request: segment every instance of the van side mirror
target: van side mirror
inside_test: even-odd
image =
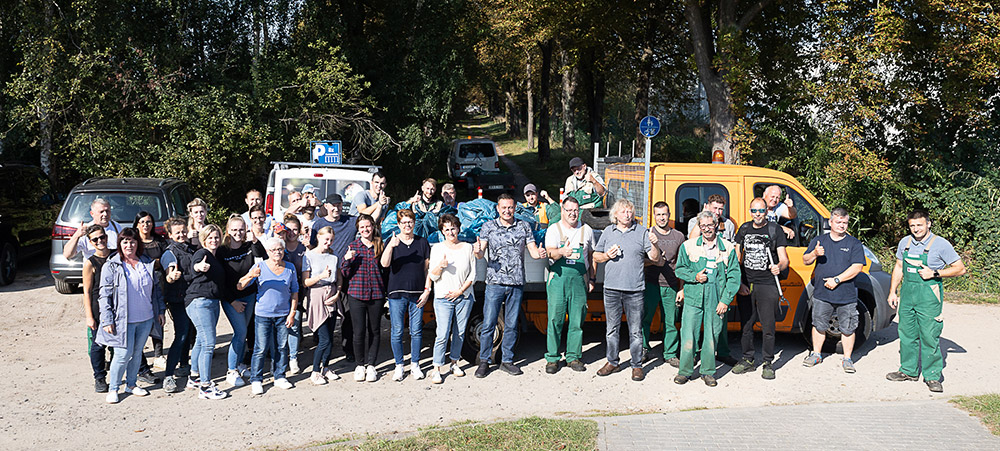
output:
[[[823,217],[821,221],[821,230],[820,232],[821,234],[830,230],[830,227],[829,218]]]

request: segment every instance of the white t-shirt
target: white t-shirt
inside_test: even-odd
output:
[[[433,269],[439,265],[443,258],[447,258],[448,264],[437,279],[430,270],[429,273],[430,278],[434,283],[434,298],[445,298],[448,292],[460,289],[462,285],[469,281],[474,283],[476,276],[476,261],[472,245],[468,243],[461,243],[457,249],[451,249],[444,241],[432,245],[429,261],[429,268]],[[470,295],[473,289],[473,284],[463,294]]]
[[[114,250],[117,248],[118,233],[124,228],[120,224],[114,221],[109,221],[109,225],[105,227],[105,232],[108,236],[108,240],[107,245],[109,249]],[[96,253],[96,250],[88,237],[85,235],[77,242],[76,252],[82,254],[84,260],[88,259]],[[84,226],[84,229],[95,223],[92,221]]]
[[[779,202],[777,206],[772,209],[768,208],[766,215],[767,220],[773,222],[780,224],[779,218],[789,218],[790,214],[787,204]]]
[[[311,276],[313,277],[321,273],[328,267],[331,269],[331,276],[325,279],[321,279],[314,287],[331,285],[336,283],[339,271],[338,259],[334,254],[312,251],[307,251],[304,256],[303,270],[307,267],[311,270]]]
[[[590,265],[590,259],[586,256],[593,251],[594,246],[593,229],[588,225],[584,224],[574,228],[563,228],[562,220],[549,226],[546,231],[544,243],[546,248],[561,248],[566,246],[579,247],[582,245],[582,252],[578,258],[584,259],[586,267],[589,269]],[[549,259],[550,264],[556,263],[554,259]],[[577,256],[573,255],[570,257],[563,257],[569,259]]]
[[[577,179],[576,176],[571,174],[566,180],[564,188],[565,193],[568,194],[573,191],[582,190],[586,193],[590,193],[595,192],[594,183],[590,181],[588,176],[592,174],[597,181],[603,186],[606,186],[605,182],[599,174],[591,168],[588,167],[584,176],[583,180]]]

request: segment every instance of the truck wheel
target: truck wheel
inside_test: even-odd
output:
[[[2,248],[0,248],[0,285],[7,285],[13,282],[17,271],[17,248],[13,243],[9,242],[4,242]]]
[[[854,350],[859,349],[871,335],[873,328],[872,316],[865,304],[859,301],[855,304],[859,315],[858,322],[858,326],[855,332],[856,338],[854,346]],[[821,351],[825,353],[836,354],[843,354],[843,347],[840,339],[839,324],[835,314],[830,321],[823,347]],[[812,339],[811,308],[806,313],[806,318],[810,318],[809,327],[803,331],[803,335],[810,350],[812,345]]]
[[[465,360],[471,362],[478,364],[481,343],[480,338],[484,322],[484,317],[481,311],[473,314],[468,323],[465,339],[463,345],[462,355]],[[492,361],[497,362],[498,360],[497,355],[500,351],[504,329],[505,329],[502,312],[498,319],[497,325],[494,331],[492,347],[490,357]]]
[[[56,291],[62,294],[72,294],[75,290],[75,285],[58,279],[54,279]]]

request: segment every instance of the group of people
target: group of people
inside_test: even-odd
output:
[[[163,223],[164,237],[157,233],[152,215],[140,211],[130,228],[111,220],[108,202],[98,198],[90,205],[91,223],[82,223],[65,247],[65,258],[83,254],[84,306],[96,392],[106,392],[107,402],[117,403],[124,376],[124,392],[141,397],[149,393],[136,383],[157,384],[142,349],[152,336],[155,358],[162,355],[166,314],[173,322],[173,340],[162,362],[164,391],[195,390],[201,399],[224,399],[228,394],[213,381],[212,360],[221,310],[234,330],[227,356],[226,384],[235,388],[250,383],[253,395],[263,394],[264,373],[270,370],[275,388],[291,389],[288,373],[298,374],[304,321],[317,340],[309,380],[317,386],[341,378],[330,365],[339,318],[345,360],[355,362],[354,381],[376,382],[382,315],[388,302],[395,381],[425,378],[420,365],[424,306],[432,301],[436,322],[431,381],[439,385],[447,375],[465,376],[459,362],[474,299],[477,259],[485,260],[486,274],[476,378],[486,377],[494,367],[512,375],[523,374],[513,358],[525,282],[525,258],[548,259],[546,373],[556,374],[563,363],[574,371],[587,371],[582,360],[582,327],[587,310],[587,294],[595,288],[597,265],[603,263],[607,360],[596,374],[604,377],[621,370],[619,339],[622,315],[626,318],[632,380],[644,380],[643,362],[653,358],[649,340],[655,312],[660,309],[664,324],[663,359],[678,370],[677,385],[695,378],[695,361],[700,357],[700,379],[715,387],[716,360],[733,367],[735,375],[762,369],[763,379],[774,379],[774,334],[781,296],[780,280],[788,270],[787,239],[792,232],[774,221],[796,213],[768,190],[749,204],[751,220],[737,228],[724,215],[725,198],[713,194],[684,234],[670,227],[670,205],[660,201],[652,206],[654,225],[648,229],[635,222],[635,205],[621,198],[611,208],[612,222],[596,240],[594,230],[580,220],[581,208],[598,206],[606,188],[598,176],[574,159],[573,191],[558,202],[560,219],[547,224],[543,246],[537,246],[529,224],[514,217],[516,202],[508,193],[498,196],[497,217],[483,224],[475,244],[458,240],[461,222],[454,214],[441,214],[437,225],[445,240],[434,245],[414,234],[415,210],[429,212],[454,203],[454,189],[442,200],[435,200],[436,182],[426,179],[406,209],[396,211],[399,232],[384,241],[379,227],[389,208],[385,175],[373,173],[371,187],[355,196],[346,215],[342,196],[333,192],[320,201],[311,185],[288,197],[293,208],[279,220],[266,215],[259,190],[246,193],[247,213],[231,215],[223,228],[207,223],[208,205],[198,198],[188,204],[188,219],[170,218]],[[899,309],[902,365],[888,380],[916,380],[921,371],[931,391],[940,391],[941,278],[963,275],[965,268],[949,242],[930,233],[928,213],[918,210],[909,215],[910,235],[900,242],[889,302]],[[804,265],[814,265],[813,350],[803,362],[808,367],[822,362],[821,346],[834,314],[844,347],[843,370],[853,374],[852,352],[858,320],[856,279],[866,262],[861,242],[847,234],[848,211],[834,208],[828,233],[812,239],[803,257]],[[742,358],[733,359],[728,348],[726,315],[738,294],[742,325]],[[763,337],[762,362],[755,362],[754,327],[759,322]],[[524,191],[530,203],[550,197],[529,184]],[[499,353],[493,353],[494,334],[501,319],[503,327]],[[409,330],[410,350],[404,349],[404,328]],[[565,328],[565,355],[560,352]]]

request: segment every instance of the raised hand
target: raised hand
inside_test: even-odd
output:
[[[400,243],[400,240],[396,232],[393,232],[393,234],[389,241],[388,246],[389,248],[393,248],[397,247]]]
[[[621,250],[620,246],[616,244],[616,245],[613,246],[608,250],[607,255],[610,259],[614,259],[621,255]]]
[[[814,247],[814,252],[817,257],[820,256],[824,256],[825,254],[825,249],[821,244],[817,242],[817,244],[815,248]]]
[[[783,203],[789,207],[794,207],[794,203],[790,196],[786,194],[786,197]]]
[[[538,247],[538,254],[540,259],[549,257],[548,256],[548,254],[546,248],[542,247]]]
[[[329,279],[332,275],[332,271],[330,267],[326,266],[320,276],[321,279]]]
[[[248,273],[252,278],[256,278],[260,276],[261,273],[261,269],[259,265],[254,265],[250,270]]]
[[[79,226],[74,232],[73,236],[77,237],[78,238],[85,236],[86,232],[86,227],[87,229],[85,222],[81,221]]]
[[[449,267],[449,262],[447,258],[447,256],[442,256],[442,257],[441,261],[437,264],[437,269],[442,271],[447,268],[448,265]]]
[[[207,262],[207,254],[203,259],[203,260],[193,265],[193,269],[198,272],[207,272],[210,268],[211,265]]]
[[[350,248],[345,252],[344,257],[344,259],[348,261],[353,259],[355,255],[355,253],[354,249]]]
[[[179,271],[179,266],[175,264],[168,265],[168,271],[166,277],[170,282],[175,281],[180,278],[182,274],[180,270]]]
[[[651,244],[655,245],[658,241],[658,238],[656,234],[650,229],[648,233],[648,238]]]

